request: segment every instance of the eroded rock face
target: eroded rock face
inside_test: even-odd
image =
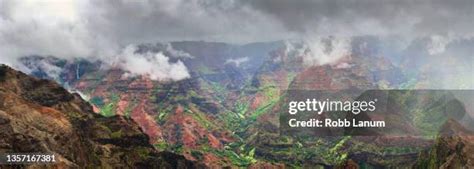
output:
[[[71,94],[57,84],[51,81],[33,78],[1,64],[0,69],[0,153],[15,152],[32,152],[55,153],[59,162],[47,167],[72,168],[89,168],[93,167],[108,168],[202,168],[201,165],[187,160],[182,156],[166,152],[157,152],[149,142],[149,137],[143,133],[139,126],[131,120],[118,116],[105,118],[93,112],[92,107],[77,94]],[[42,167],[32,165],[23,167]]]
[[[440,135],[436,142],[430,150],[426,152],[421,153],[416,164],[413,168],[469,168],[474,166],[474,132],[468,130],[454,120],[449,120],[442,128]]]

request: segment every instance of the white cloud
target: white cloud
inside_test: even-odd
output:
[[[132,75],[142,75],[146,74],[151,78],[155,80],[178,80],[189,77],[186,66],[180,61],[176,63],[169,63],[169,58],[160,53],[153,54],[147,53],[142,55],[133,53],[134,47],[129,46],[124,49],[120,46],[127,46],[128,44],[121,35],[114,36],[92,29],[95,27],[104,27],[109,24],[107,20],[102,20],[100,14],[93,12],[94,7],[92,1],[58,0],[50,0],[46,1],[34,0],[18,1],[0,0],[0,56],[0,62],[17,68],[26,72],[30,72],[34,69],[41,69],[51,77],[57,78],[60,72],[59,68],[42,61],[34,65],[24,66],[18,60],[18,58],[31,55],[52,56],[68,60],[72,60],[75,58],[82,58],[94,61],[98,60],[107,65],[111,65],[113,60],[120,58],[119,66]],[[180,58],[192,58],[192,56],[185,52],[173,49],[169,44],[165,50],[175,57]],[[96,16],[92,16],[92,14],[99,14]]]
[[[241,64],[245,62],[248,62],[249,60],[249,58],[247,57],[239,57],[241,58],[237,58],[233,59],[235,58],[227,59],[225,63],[226,64],[235,64],[235,66],[240,67]]]
[[[351,45],[352,37],[309,37],[305,40],[301,41],[285,41],[285,53],[286,57],[293,58],[302,58],[303,64],[305,66],[316,66],[320,65],[333,64],[342,58],[350,56],[352,52],[352,43]],[[276,57],[273,61],[277,62],[281,61],[281,58]],[[348,67],[346,65],[342,67]]]
[[[430,37],[430,41],[427,47],[427,50],[430,55],[434,55],[443,53],[446,49],[446,45],[447,45],[453,41],[453,40],[450,36],[446,36],[434,35]]]
[[[1,0],[2,10],[0,17],[0,49],[1,53],[0,62],[6,63],[12,65],[18,65],[17,59],[24,56],[33,55],[37,55],[48,56],[53,55],[65,59],[70,59],[78,57],[87,58],[92,58],[92,56],[111,56],[118,48],[118,44],[107,39],[87,28],[87,22],[89,18],[82,18],[80,10],[82,6],[80,1],[68,0],[64,1],[60,0],[36,1],[37,0],[17,1]]]
[[[168,80],[172,80],[176,81],[191,77],[187,68],[180,60],[175,63],[171,63],[168,57],[163,54],[162,52],[154,53],[149,52],[141,54],[136,52],[137,48],[133,45],[129,45],[123,50],[121,54],[117,55],[116,61],[114,64],[118,66],[129,74],[126,75],[136,76],[139,75],[149,76],[152,80],[160,80],[164,81]]]
[[[61,68],[56,66],[49,63],[44,60],[42,60],[38,63],[35,64],[39,67],[36,68],[39,69],[46,73],[48,76],[54,79],[59,79],[59,77],[61,73],[62,69]]]
[[[166,51],[170,53],[173,56],[179,58],[188,59],[190,59],[195,58],[193,56],[186,52],[179,50],[174,49],[172,45],[169,43],[167,43],[166,46]]]
[[[336,38],[332,37],[330,38],[318,38],[306,41],[305,44],[309,52],[305,52],[303,56],[302,54],[304,65],[310,66],[315,65],[323,65],[333,63],[344,57],[351,55],[351,38]]]

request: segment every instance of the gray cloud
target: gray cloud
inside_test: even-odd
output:
[[[455,0],[451,1],[437,0],[396,1],[392,0],[301,0],[297,1],[279,0],[232,0],[228,1],[214,0],[110,0],[99,1],[89,0],[84,1],[74,0],[21,1],[9,0],[0,0],[0,62],[14,64],[18,57],[34,54],[41,55],[52,55],[63,58],[74,58],[78,57],[108,61],[118,57],[125,47],[131,44],[162,41],[194,40],[217,41],[235,43],[292,39],[302,39],[318,50],[318,41],[329,36],[334,36],[335,42],[342,41],[353,36],[372,35],[384,38],[394,38],[398,41],[409,43],[413,39],[423,37],[433,37],[433,44],[429,49],[431,53],[440,53],[447,44],[458,38],[473,37],[474,0]],[[316,59],[316,63],[325,63],[328,58]],[[313,53],[318,54],[316,49]]]
[[[95,30],[109,37],[116,38],[121,41],[127,43],[184,40],[200,40],[213,41],[236,42],[250,42],[264,40],[277,40],[287,37],[281,36],[288,32],[277,20],[249,6],[237,1],[228,1],[212,0],[208,1],[198,0],[166,0],[154,1],[140,0],[138,1],[94,1],[89,4],[91,10],[86,11],[85,15],[93,19],[89,25],[91,29]]]
[[[469,0],[444,1],[440,0],[399,1],[385,0],[380,1],[370,0],[302,0],[297,1],[277,0],[244,0],[240,1],[200,0],[166,0],[154,1],[140,0],[138,1],[93,1],[87,13],[92,20],[91,28],[111,37],[120,37],[123,41],[128,42],[187,40],[199,40],[233,42],[239,43],[260,41],[279,40],[289,38],[303,38],[309,36],[345,36],[376,35],[418,37],[429,36],[435,34],[439,35],[456,34],[462,36],[473,36],[472,24],[474,16],[474,2]]]
[[[335,35],[340,34],[367,35],[394,34],[416,36],[425,36],[433,34],[473,34],[473,30],[471,29],[474,16],[474,1],[466,0],[442,1],[444,0],[421,0],[413,1],[403,0],[399,1],[385,0],[378,1],[370,0],[305,0],[297,1],[275,0],[266,0],[250,1],[245,2],[254,8],[253,9],[264,12],[272,16],[282,23],[289,31],[304,32]]]

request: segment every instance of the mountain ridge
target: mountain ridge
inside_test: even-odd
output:
[[[201,164],[187,160],[182,156],[167,152],[159,152],[148,142],[149,138],[136,123],[131,120],[118,116],[106,118],[94,113],[90,104],[86,102],[77,94],[71,94],[66,90],[56,83],[49,80],[38,79],[27,75],[4,65],[0,65],[0,129],[0,137],[0,153],[29,153],[33,152],[52,153],[57,155],[58,162],[47,166],[74,168],[91,167],[128,167],[141,168],[145,167],[164,168],[205,168]],[[26,168],[44,166],[40,164],[22,165]]]

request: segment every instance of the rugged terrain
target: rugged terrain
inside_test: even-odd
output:
[[[257,43],[243,45],[203,42],[174,42],[167,44],[144,44],[139,46],[137,53],[156,52],[164,52],[171,62],[179,60],[186,65],[191,76],[187,79],[176,81],[165,81],[153,80],[146,76],[123,76],[128,73],[113,64],[105,68],[103,63],[84,59],[64,60],[53,57],[31,56],[22,59],[22,63],[31,70],[31,74],[37,77],[54,80],[71,90],[78,92],[92,104],[94,112],[101,115],[103,119],[118,118],[127,121],[134,121],[150,137],[147,141],[159,150],[177,153],[192,161],[199,161],[210,167],[235,166],[242,167],[304,167],[308,166],[333,167],[345,166],[376,167],[410,167],[417,163],[418,153],[428,151],[435,143],[440,125],[450,117],[469,125],[473,121],[464,109],[465,104],[456,99],[444,99],[447,94],[441,93],[421,97],[409,92],[391,97],[398,103],[393,106],[388,116],[375,115],[368,118],[387,118],[403,132],[422,137],[400,137],[392,135],[323,137],[309,138],[284,136],[279,134],[279,113],[278,106],[288,89],[297,90],[320,90],[415,89],[440,85],[425,77],[436,72],[426,61],[410,61],[409,55],[414,54],[407,51],[398,58],[386,58],[383,51],[379,51],[377,38],[360,37],[353,40],[351,53],[329,64],[306,65],[304,58],[311,57],[311,52],[302,44],[297,43],[289,44],[281,42]],[[187,57],[178,56],[166,51],[170,44],[174,49],[190,55]],[[454,72],[458,79],[463,79],[465,74]],[[453,80],[452,85],[465,82]],[[420,69],[409,68],[415,63]],[[330,42],[326,50],[332,50]],[[447,108],[456,111],[446,113]],[[437,122],[422,120],[428,118]]]
[[[55,153],[58,163],[43,165],[39,164],[27,165],[23,167],[86,168],[92,167],[111,168],[195,168],[204,167],[197,163],[189,161],[182,156],[167,152],[158,152],[149,142],[149,138],[135,122],[122,116],[104,117],[93,112],[92,106],[76,94],[72,94],[53,81],[34,78],[1,64],[0,72],[0,153],[7,153],[11,152],[20,153],[38,152],[47,153]]]
[[[414,168],[444,168],[442,169],[451,168],[462,168],[467,166],[470,167],[474,166],[474,133],[468,130],[462,126],[457,122],[453,120],[449,120],[442,128],[440,134],[432,148],[427,151],[421,153],[417,162]]]

